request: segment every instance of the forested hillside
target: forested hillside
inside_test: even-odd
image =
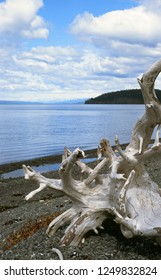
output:
[[[85,104],[143,104],[143,98],[140,89],[130,89],[128,90],[124,90],[113,92],[103,94],[95,98],[92,98],[85,101]],[[161,101],[161,90],[156,90],[156,94],[157,94],[159,100]]]

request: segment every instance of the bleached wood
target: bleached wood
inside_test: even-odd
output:
[[[59,190],[68,196],[72,201],[72,207],[53,220],[50,224],[47,230],[47,235],[52,236],[62,225],[67,225],[64,235],[61,240],[62,245],[72,245],[76,246],[79,242],[84,242],[84,236],[88,231],[92,230],[97,234],[104,220],[113,215],[115,221],[120,224],[121,231],[126,238],[130,238],[135,235],[148,236],[157,237],[157,241],[161,244],[161,190],[157,184],[152,181],[144,166],[144,161],[149,158],[161,152],[161,146],[159,142],[159,133],[161,122],[161,105],[155,93],[154,86],[155,81],[161,71],[161,58],[149,68],[150,69],[144,73],[141,79],[138,79],[141,89],[145,105],[145,113],[137,122],[132,131],[131,139],[125,150],[122,149],[117,135],[115,138],[117,153],[114,152],[108,140],[102,139],[98,147],[98,163],[93,170],[80,160],[86,157],[84,152],[78,148],[72,152],[67,148],[64,149],[64,153],[59,171],[60,179],[58,180],[46,178],[29,167],[23,166],[26,179],[31,179],[37,181],[41,186],[26,196],[27,200],[31,198],[37,193],[47,187],[50,187]],[[75,180],[72,175],[72,169],[75,164],[80,168],[80,180]],[[156,127],[156,134],[154,144],[150,146],[152,134]],[[106,168],[107,172],[101,174],[102,168]],[[85,172],[86,178],[81,177]]]

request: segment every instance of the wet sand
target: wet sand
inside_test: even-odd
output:
[[[60,229],[53,237],[49,238],[46,234],[47,227],[51,220],[71,206],[71,202],[68,197],[64,196],[58,191],[48,189],[38,194],[29,201],[25,201],[25,196],[37,187],[34,182],[20,178],[14,179],[0,179],[0,259],[58,259],[57,255],[51,251],[53,247],[59,248],[62,252],[65,259],[94,259],[98,260],[109,259],[117,259],[121,260],[128,259],[161,259],[161,248],[153,238],[135,237],[131,239],[127,239],[121,235],[119,226],[111,220],[104,221],[104,230],[100,230],[98,235],[92,232],[89,233],[84,244],[74,247],[60,247],[59,242],[64,233],[64,228]],[[57,163],[61,162],[61,156],[52,156],[48,157],[10,164],[0,165],[1,174],[7,172],[21,168],[23,163],[27,165],[39,165],[51,163]],[[156,155],[155,157],[147,161],[145,165],[151,177],[157,184],[161,186],[161,175],[160,171],[161,163],[161,157]],[[53,178],[59,178],[58,170],[46,173],[45,174],[46,177]],[[96,157],[96,150],[86,151],[90,158]],[[89,164],[93,168],[97,163],[93,162]],[[78,177],[77,170],[74,170],[75,177]]]

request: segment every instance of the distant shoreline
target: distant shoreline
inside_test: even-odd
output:
[[[68,100],[48,102],[34,101],[13,101],[15,100],[10,101],[4,100],[5,101],[1,100],[0,101],[0,105],[67,105],[72,104],[70,105],[74,104],[72,105],[81,104],[85,104],[85,101],[88,99],[71,99],[73,100]]]

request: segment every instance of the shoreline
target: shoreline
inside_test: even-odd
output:
[[[38,166],[48,164],[61,164],[62,158],[62,154],[57,154],[59,155],[52,155],[30,159],[15,162],[0,164],[0,175],[2,175],[2,174],[17,170],[17,169],[21,169],[23,164],[24,164],[27,166]],[[85,154],[89,157],[87,158],[96,158],[97,156],[97,148],[95,149],[84,150]],[[124,148],[129,144],[127,143],[121,145],[122,149],[126,149]],[[111,147],[114,149],[117,147],[114,145]]]
[[[52,155],[30,159],[15,162],[0,164],[0,175],[4,174],[2,173],[6,173],[19,169],[21,169],[23,164],[31,166],[38,166],[48,164],[54,164],[61,163],[62,159],[62,154],[57,154],[59,155]],[[88,152],[89,157],[92,157],[96,152],[96,150],[94,148],[93,150],[89,150],[85,151],[86,155]]]

